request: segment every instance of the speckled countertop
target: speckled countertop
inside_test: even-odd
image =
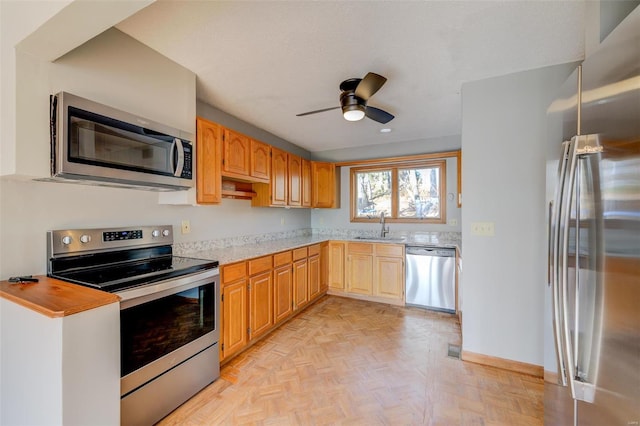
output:
[[[408,232],[388,235],[385,239],[381,239],[372,234],[349,230],[345,231],[333,230],[329,232],[311,232],[311,230],[299,230],[283,234],[278,233],[218,240],[183,243],[174,245],[174,254],[178,255],[204,259],[217,260],[222,265],[250,259],[283,251],[331,240],[346,241],[375,242],[383,242],[410,245],[423,245],[456,248],[459,252],[461,248],[460,233],[450,232]]]

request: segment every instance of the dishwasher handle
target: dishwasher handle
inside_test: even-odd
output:
[[[430,256],[439,257],[455,257],[455,249],[443,248],[434,247],[416,246],[406,246],[406,255]]]

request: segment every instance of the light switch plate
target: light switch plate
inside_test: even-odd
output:
[[[495,234],[494,222],[473,222],[471,225],[472,235],[481,236],[494,236]]]

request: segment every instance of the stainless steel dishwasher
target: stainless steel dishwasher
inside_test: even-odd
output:
[[[421,246],[406,246],[406,304],[455,314],[455,249]]]

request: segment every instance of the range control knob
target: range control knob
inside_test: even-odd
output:
[[[91,237],[92,236],[84,234],[86,235],[82,235],[80,238],[81,243],[87,243],[91,241]]]
[[[160,231],[156,229],[152,231],[152,237],[154,237],[155,238],[160,236]]]
[[[170,235],[170,231],[168,229],[164,229],[162,232],[162,235],[166,237]]]
[[[71,236],[64,236],[62,239],[62,241],[63,245],[67,245],[71,244],[72,240]]]

